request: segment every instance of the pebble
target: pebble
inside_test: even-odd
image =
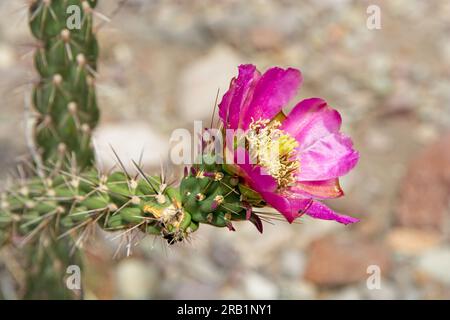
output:
[[[361,300],[362,296],[360,292],[357,288],[353,287],[347,287],[333,292],[326,296],[326,299],[333,300]]]
[[[449,286],[450,284],[450,248],[446,247],[438,248],[426,252],[420,256],[417,265],[417,269],[419,273],[422,273],[430,277],[436,281],[440,282]]]
[[[288,277],[293,279],[297,279],[302,276],[305,268],[306,262],[306,258],[303,252],[298,250],[288,249],[282,253],[280,259],[281,269],[282,273]]]
[[[245,291],[249,299],[260,299],[262,300],[277,299],[278,295],[279,295],[279,291],[276,285],[271,281],[265,277],[257,273],[253,272],[248,274],[244,278],[244,285]]]
[[[397,253],[408,255],[415,255],[419,254],[436,246],[440,241],[441,236],[437,233],[430,231],[426,231],[418,229],[404,228],[398,228],[394,229],[390,231],[387,237],[387,244]]]
[[[146,299],[151,298],[157,285],[159,277],[157,271],[148,264],[142,261],[135,259],[126,259],[119,264],[116,271],[117,277],[117,290],[118,298],[123,299]]]
[[[333,236],[329,236],[313,242],[310,248],[309,260],[306,267],[305,276],[306,279],[320,286],[334,286],[345,285],[366,280],[369,276],[367,272],[369,266],[374,265],[378,266],[381,271],[381,275],[386,276],[389,272],[391,262],[389,254],[384,246],[379,244],[348,238]]]
[[[397,208],[396,215],[396,220],[400,226],[431,230],[444,233],[449,213],[449,209],[450,193],[448,192],[450,184],[450,147],[450,133],[441,136],[439,140],[428,146],[416,156],[410,163],[401,187],[399,192],[400,198]]]
[[[280,282],[279,284],[281,292],[279,297],[282,299],[288,299],[309,300],[317,298],[318,291],[315,286],[311,283],[302,279],[303,280],[297,281],[292,281]]]
[[[217,289],[215,286],[205,283],[196,282],[192,281],[187,281],[182,283],[176,288],[173,294],[173,298],[177,300],[197,300],[204,299],[202,300],[209,299],[218,299],[219,297]]]
[[[371,290],[367,288],[363,288],[366,289],[362,292],[365,294],[365,299],[376,300],[392,300],[397,299],[399,298],[399,294],[395,284],[387,281],[386,279],[382,279],[380,284],[381,284],[380,288],[378,289],[373,289]]]
[[[96,151],[98,164],[101,169],[106,171],[118,163],[111,148],[112,147],[115,151],[128,171],[135,172],[135,168],[131,160],[138,162],[143,151],[142,163],[144,167],[151,168],[159,168],[161,161],[164,161],[168,156],[168,146],[169,138],[158,132],[148,125],[144,123],[134,122],[129,123],[111,124],[101,126],[94,132],[94,144]]]
[[[181,72],[180,76],[178,106],[179,117],[189,124],[194,121],[209,120],[212,114],[217,91],[220,90],[219,97],[221,97],[228,89],[232,77],[236,76],[238,71],[237,67],[243,61],[234,50],[224,45],[220,45],[211,49],[206,55],[191,63]],[[209,126],[209,122],[205,124],[205,126]]]
[[[0,70],[6,68],[10,67],[15,61],[14,60],[14,53],[11,47],[7,46],[2,44],[1,46],[0,44]]]

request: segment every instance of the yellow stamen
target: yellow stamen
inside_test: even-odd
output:
[[[280,129],[281,123],[277,120],[272,121],[268,120],[253,120],[250,126],[250,130],[246,133],[246,138],[249,144],[250,156],[259,165],[265,169],[267,173],[276,179],[279,187],[284,188],[295,182],[295,173],[300,169],[300,164],[296,156],[296,147],[299,145],[296,139]]]

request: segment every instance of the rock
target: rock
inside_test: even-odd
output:
[[[221,299],[230,300],[244,300],[248,297],[245,296],[245,292],[244,292],[238,288],[228,286],[224,288],[223,288],[220,293],[220,297]]]
[[[186,260],[184,268],[187,269],[185,273],[190,275],[192,278],[212,284],[221,284],[226,277],[226,273],[220,271],[212,262],[206,255],[194,255]]]
[[[15,156],[16,158],[21,150],[18,150],[17,145],[6,139],[0,138],[0,177],[3,178],[3,175],[7,173],[7,170],[13,166],[15,162]],[[0,120],[0,125],[4,125],[3,124]],[[3,190],[3,187],[1,187],[0,190]],[[0,134],[4,133],[0,131]]]
[[[289,249],[281,253],[280,261],[281,267],[281,272],[285,275],[290,278],[297,279],[302,276],[305,268],[306,261],[305,257],[303,253],[297,250],[289,250]]]
[[[381,245],[357,239],[343,238],[335,236],[329,236],[316,241],[310,246],[310,254],[305,273],[305,279],[322,286],[338,286],[365,280],[369,276],[366,269],[371,265],[377,265],[381,269],[382,277],[388,274],[390,266],[390,257],[385,248]]]
[[[438,231],[444,232],[445,230],[449,214],[450,189],[450,134],[447,134],[435,143],[429,146],[411,162],[402,185],[400,192],[400,198],[396,214],[397,222],[402,226],[423,229],[432,229]]]
[[[249,33],[249,37],[254,47],[259,50],[267,50],[281,48],[283,41],[283,36],[278,30],[273,27],[265,26],[257,26],[259,27],[252,28]]]
[[[281,282],[279,286],[280,286],[281,290],[280,299],[310,300],[317,298],[317,290],[313,284],[307,281],[302,280],[300,281],[291,281]]]
[[[118,155],[127,170],[131,172],[136,172],[131,160],[138,162],[143,151],[142,163],[144,167],[151,168],[159,168],[161,161],[166,161],[168,154],[169,138],[155,131],[147,124],[134,122],[132,123],[123,123],[100,126],[94,133],[94,144],[97,155],[98,168],[106,171],[118,163],[111,149],[111,145]]]
[[[156,271],[148,265],[143,262],[136,259],[128,259],[122,261],[118,266],[117,271],[117,285],[118,297],[122,299],[146,299],[151,298],[157,284],[159,277]]]
[[[326,299],[335,300],[361,300],[362,296],[360,292],[357,288],[353,287],[348,287],[333,292],[326,296]]]
[[[211,260],[218,266],[224,269],[231,270],[240,264],[240,255],[230,243],[217,238],[213,238],[211,245],[210,252]]]
[[[189,281],[182,283],[177,287],[173,293],[173,298],[177,300],[184,300],[188,299],[191,300],[218,299],[219,297],[216,287],[209,284],[196,282],[192,281]]]
[[[296,234],[294,226],[289,225],[285,222],[275,222],[275,226],[268,223],[264,224],[264,234],[261,236],[258,232],[253,224],[249,223],[236,223],[235,227],[237,231],[234,233],[225,233],[224,236],[230,240],[228,241],[236,241],[236,237],[240,238],[239,245],[235,245],[235,249],[239,252],[241,263],[246,266],[250,267],[254,270],[256,268],[261,268],[268,272],[277,272],[277,265],[276,260],[279,252],[288,246]],[[302,238],[295,238],[295,242],[302,241]]]
[[[194,62],[185,68],[181,74],[179,87],[180,89],[178,110],[180,118],[189,123],[202,120],[209,120],[212,114],[217,91],[219,88],[219,99],[228,89],[232,77],[236,76],[238,71],[237,68],[242,61],[232,49],[225,46],[216,46],[207,55]],[[205,122],[205,126],[209,126],[209,122]]]
[[[419,259],[417,265],[417,269],[420,274],[427,276],[441,283],[446,285],[450,285],[450,248],[446,247],[442,247],[424,253]]]
[[[262,299],[264,300],[277,299],[279,293],[276,285],[268,279],[257,273],[249,273],[244,278],[244,285],[245,291],[249,299]]]
[[[365,293],[364,299],[376,300],[394,300],[399,298],[399,294],[395,285],[383,279],[381,282],[381,286],[380,289],[373,289],[371,290],[366,288],[363,292],[363,293]]]
[[[376,128],[371,128],[373,129],[369,129],[366,135],[366,142],[369,147],[374,150],[380,152],[386,152],[390,150],[391,150],[394,141],[392,136],[385,132]]]
[[[415,134],[417,138],[421,143],[426,144],[436,141],[439,136],[439,129],[436,127],[432,125],[422,124],[422,125],[418,127]]]
[[[9,67],[15,63],[14,54],[13,50],[8,46],[2,44],[1,46],[0,44],[0,70],[3,69],[5,69]]]
[[[390,247],[397,253],[408,255],[416,255],[421,253],[437,245],[440,241],[440,235],[434,232],[408,228],[399,228],[394,229],[390,231],[387,237],[387,242]]]

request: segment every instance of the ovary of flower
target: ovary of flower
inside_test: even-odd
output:
[[[255,121],[253,120],[247,133],[246,138],[248,142],[251,159],[263,168],[270,175],[276,179],[279,187],[284,188],[295,182],[295,173],[299,170],[300,164],[296,157],[296,152],[295,148],[298,146],[298,142],[292,137],[279,128],[282,124],[276,120],[263,119]]]

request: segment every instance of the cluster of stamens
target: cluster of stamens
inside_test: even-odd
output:
[[[251,161],[262,167],[266,172],[277,180],[279,188],[284,188],[295,182],[295,174],[301,166],[296,156],[296,149],[298,142],[291,136],[279,128],[282,124],[276,120],[266,120],[252,120],[248,131],[246,134]]]

